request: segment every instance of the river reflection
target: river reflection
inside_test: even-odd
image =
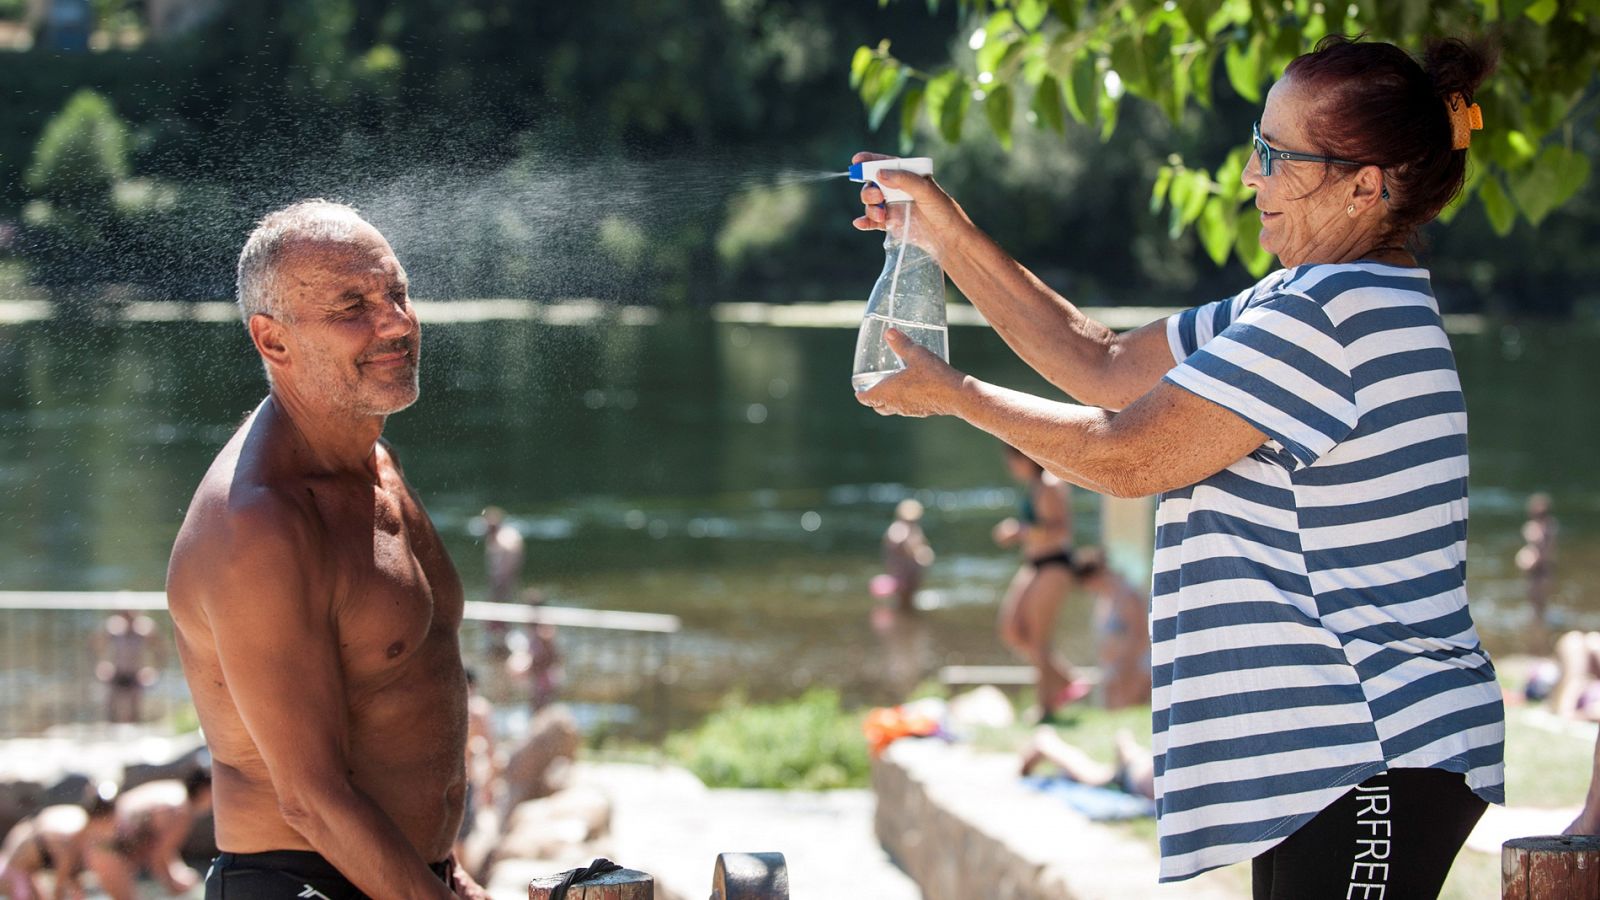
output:
[[[387,433],[457,560],[472,598],[485,595],[481,550],[467,523],[486,504],[502,505],[528,540],[527,579],[559,604],[676,613],[686,632],[676,644],[683,696],[701,704],[732,686],[765,698],[823,682],[868,700],[890,699],[910,653],[915,665],[1009,662],[992,633],[993,607],[1015,560],[989,543],[988,528],[1017,501],[992,439],[952,420],[883,419],[853,403],[848,378],[854,336],[849,330],[738,325],[681,313],[649,325],[500,321],[426,326],[421,402],[391,420]],[[264,393],[264,380],[239,324],[182,321],[96,327],[33,323],[0,329],[0,589],[160,589],[169,546],[191,492],[219,445]],[[1555,616],[1561,624],[1600,627],[1600,483],[1592,462],[1600,427],[1594,394],[1600,334],[1573,328],[1525,328],[1453,335],[1471,415],[1470,584],[1475,615],[1492,652],[1524,651],[1522,585],[1512,564],[1525,496],[1549,490],[1562,525]],[[922,498],[938,562],[930,573],[926,630],[885,641],[869,625],[867,580],[878,571],[878,540],[896,502],[907,495]],[[968,327],[952,332],[953,361],[979,376],[1028,390],[1046,389],[988,330]],[[1062,613],[1063,649],[1072,658],[1088,659],[1088,599],[1079,597]],[[1096,540],[1096,499],[1079,491],[1080,541]]]

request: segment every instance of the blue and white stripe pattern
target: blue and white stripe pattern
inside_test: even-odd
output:
[[[1489,802],[1503,802],[1503,709],[1494,671],[1468,612],[1465,585],[1467,486],[1466,412],[1455,365],[1425,270],[1359,263],[1281,269],[1235,297],[1186,311],[1168,319],[1168,337],[1177,365],[1164,380],[1233,411],[1270,437],[1254,453],[1195,485],[1163,494],[1158,511],[1152,601],[1153,721],[1162,882],[1181,879],[1267,851],[1360,781],[1388,768],[1437,768],[1464,773],[1469,787]]]

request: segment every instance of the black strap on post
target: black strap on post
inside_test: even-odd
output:
[[[549,896],[550,900],[565,900],[566,894],[569,887],[591,880],[599,876],[622,868],[620,865],[604,857],[598,857],[593,860],[590,865],[584,868],[568,870],[558,884],[552,888]]]

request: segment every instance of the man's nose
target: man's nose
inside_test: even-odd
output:
[[[379,337],[392,338],[407,335],[417,327],[413,309],[407,300],[391,300],[384,303],[379,314],[377,328]]]

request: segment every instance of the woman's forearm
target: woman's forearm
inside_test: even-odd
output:
[[[948,411],[1013,445],[1065,481],[1115,497],[1140,497],[1194,484],[1238,461],[1266,441],[1267,436],[1233,412],[1172,385],[1160,385],[1121,412],[1057,402],[988,384],[964,375]]]
[[[1090,318],[1042,282],[970,222],[962,235],[942,248],[944,269],[958,288],[967,297],[1014,352],[1049,381],[1081,402],[1118,409],[1131,400],[1114,380],[1111,365],[1117,351],[1117,333]]]
[[[1138,483],[1136,461],[1124,458],[1127,450],[1117,442],[1110,426],[1115,414],[1099,408],[1059,402],[992,385],[969,376],[963,381],[953,412],[968,423],[1010,444],[1057,476],[1086,489],[1119,497],[1143,494]]]

